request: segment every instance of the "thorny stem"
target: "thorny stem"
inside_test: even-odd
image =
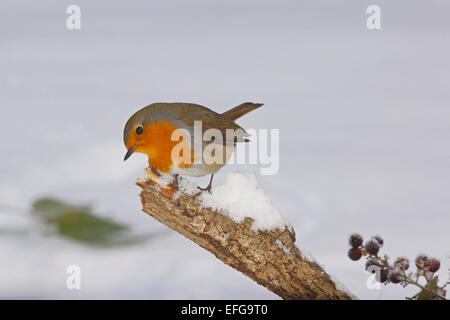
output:
[[[418,283],[418,280],[421,274],[420,275],[421,270],[418,270],[416,274],[416,279],[415,281],[408,277],[404,268],[400,268],[400,269],[403,273],[403,281],[407,283],[407,284],[411,284],[416,286],[422,290],[442,300],[446,300],[446,298],[431,290],[423,286]],[[378,255],[371,255],[368,257],[374,257],[376,260],[381,262],[383,267],[389,268],[387,269],[389,270],[393,270],[396,268],[391,267],[388,262],[388,256],[386,255],[385,254],[384,259],[379,257]],[[422,270],[423,275],[427,282],[427,287],[430,287],[430,281],[426,275],[424,270],[423,272]],[[414,299],[421,293],[419,292],[409,299],[413,300]],[[450,283],[450,281],[444,285],[444,289],[446,285]]]
[[[424,291],[433,295],[441,299],[446,300],[446,298],[441,296],[433,291],[428,289],[424,287],[418,283],[418,275],[416,281],[410,280],[410,278],[408,277],[404,268],[401,268],[404,277],[403,281],[407,283],[407,284],[411,284],[415,285]],[[411,299],[411,300],[416,298],[420,293],[421,292],[419,292],[409,299]],[[427,283],[429,287],[429,282],[427,279]],[[418,271],[417,275],[419,273]]]
[[[403,280],[409,284],[412,284],[418,287],[424,291],[442,300],[446,300],[446,298],[431,290],[426,288],[418,283],[418,282],[412,280],[408,278],[404,279]],[[418,292],[417,296],[419,294]]]

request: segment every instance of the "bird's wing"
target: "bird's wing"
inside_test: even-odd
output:
[[[231,119],[202,106],[198,105],[185,104],[184,108],[181,108],[178,116],[178,120],[183,122],[189,131],[193,130],[195,121],[201,121],[202,129],[203,134],[210,129],[217,129],[222,135],[222,143],[224,144],[228,143],[245,142],[249,141],[248,139],[249,135],[244,129],[237,124]],[[215,135],[213,131],[209,131],[213,135]],[[232,129],[227,131],[227,129]]]

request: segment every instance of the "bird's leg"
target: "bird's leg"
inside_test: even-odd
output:
[[[176,189],[180,188],[179,187],[179,174],[174,174],[174,180],[173,184]]]
[[[205,188],[197,187],[199,190],[204,191],[209,191],[207,192],[211,193],[212,183],[214,174],[211,174],[211,176],[208,186]]]

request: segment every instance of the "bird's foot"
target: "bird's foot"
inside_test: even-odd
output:
[[[211,194],[211,186],[209,185],[205,188],[204,188],[197,186],[197,187],[200,191],[193,195],[194,198],[196,198],[205,192],[205,191]]]
[[[206,191],[211,194],[212,183],[214,174],[211,174],[210,180],[209,183],[206,188],[204,188],[197,186],[197,188],[201,191],[194,196],[196,196],[200,194],[205,191]]]
[[[211,187],[213,186],[209,185],[205,188],[204,188],[197,186],[197,187],[201,192],[206,191],[209,193],[211,193]]]

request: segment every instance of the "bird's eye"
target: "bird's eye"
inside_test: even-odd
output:
[[[140,126],[136,128],[136,133],[137,135],[141,135],[143,132],[143,128],[144,127]]]

